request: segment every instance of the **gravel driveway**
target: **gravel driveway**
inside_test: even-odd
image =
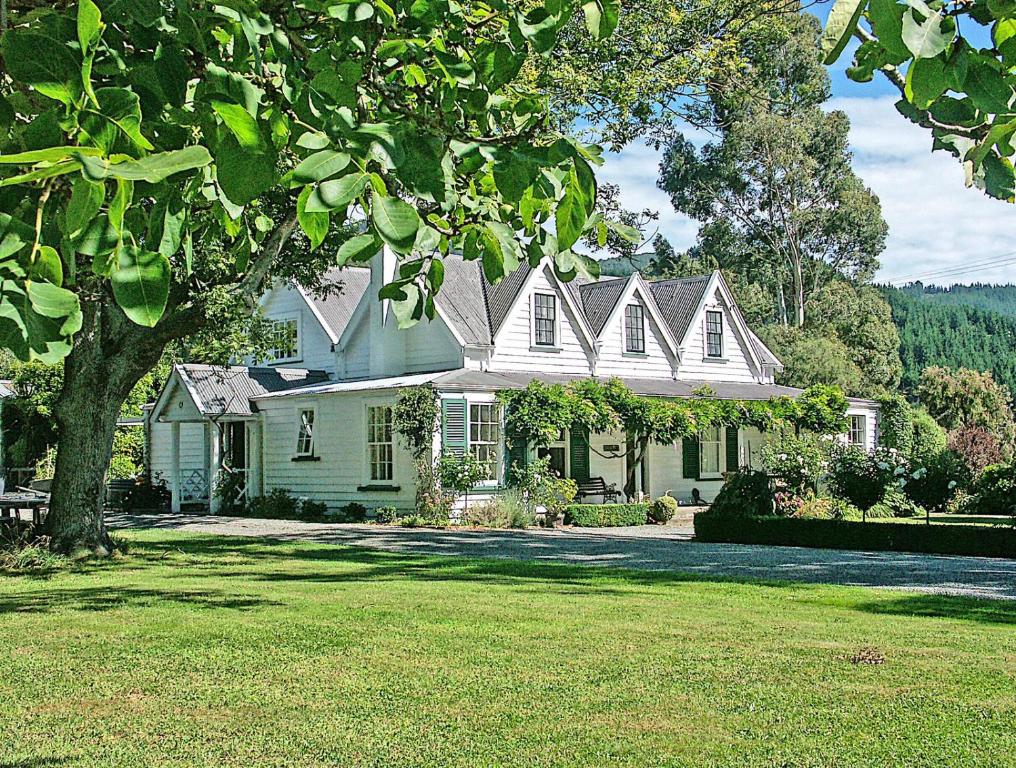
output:
[[[407,529],[372,525],[341,525],[180,514],[141,516],[110,515],[109,524],[117,528],[161,528],[221,535],[249,536],[355,546],[400,553],[513,559],[679,572],[704,577],[773,580],[889,588],[974,597],[1016,600],[1016,560],[879,552],[866,552],[726,544],[707,544],[690,541],[692,531],[686,526],[647,526],[607,529],[532,529],[523,531]]]

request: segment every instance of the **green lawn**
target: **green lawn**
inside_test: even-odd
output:
[[[130,535],[131,551],[123,560],[44,578],[0,576],[0,766],[362,766],[1002,766],[1016,762],[1016,606],[1004,603],[832,587],[691,580],[677,576],[519,563],[409,557],[313,544],[282,544],[151,531]],[[882,665],[855,664],[850,657],[870,646],[886,659]]]

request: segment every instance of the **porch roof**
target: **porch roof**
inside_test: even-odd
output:
[[[203,415],[247,417],[253,414],[251,401],[261,395],[328,381],[327,373],[313,370],[290,368],[223,366],[185,364],[175,366],[175,370]]]
[[[428,385],[440,391],[492,391],[523,388],[534,380],[547,384],[567,384],[595,378],[605,381],[615,377],[596,377],[535,372],[493,372],[461,368],[453,370],[356,381],[340,382],[301,387],[261,395],[252,399],[257,400],[269,398],[376,390]],[[802,389],[771,384],[693,380],[682,380],[617,377],[636,394],[654,397],[689,398],[697,397],[695,390],[708,386],[718,399],[737,400],[768,400],[775,397],[785,396],[795,398],[804,393]],[[847,398],[852,404],[875,405],[873,401]]]

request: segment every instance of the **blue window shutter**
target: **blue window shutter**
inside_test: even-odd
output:
[[[467,404],[465,399],[442,399],[442,447],[443,451],[458,455],[462,455],[466,452],[468,431],[467,430]]]

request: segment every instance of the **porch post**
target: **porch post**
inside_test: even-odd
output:
[[[180,436],[181,426],[179,422],[174,421],[171,425],[171,448],[170,475],[169,482],[171,493],[171,511],[177,513],[181,511],[181,488],[180,465]]]
[[[262,462],[261,427],[259,421],[249,421],[247,425],[247,449],[248,455],[247,478],[247,499],[262,495],[261,484]]]
[[[205,426],[208,450],[206,462],[208,482],[208,492],[209,510],[211,514],[217,514],[219,506],[219,500],[216,495],[218,480],[218,474],[222,466],[221,451],[221,437],[218,425],[211,421],[206,421]]]

